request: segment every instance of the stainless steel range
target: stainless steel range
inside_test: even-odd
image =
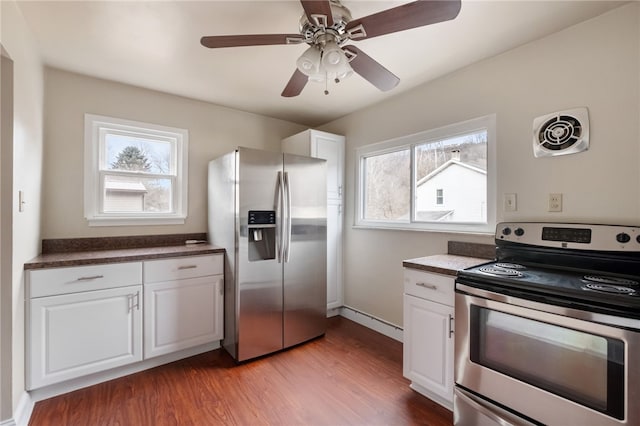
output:
[[[454,425],[459,426],[504,425],[546,425],[577,426],[640,425],[640,289],[640,227],[549,223],[500,223],[496,231],[496,261],[460,271],[456,280],[455,311],[455,368]]]

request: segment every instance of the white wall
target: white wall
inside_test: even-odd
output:
[[[206,214],[207,208],[206,175],[208,161],[241,146],[280,151],[280,140],[303,130],[303,126],[292,123],[185,98],[50,68],[45,69],[45,143],[43,219],[43,238],[60,238],[205,232],[207,228]],[[90,113],[187,129],[189,133],[189,172],[188,217],[184,225],[136,227],[89,227],[84,217],[82,196],[83,190],[84,113]]]
[[[24,304],[23,263],[38,254],[40,245],[41,200],[43,129],[43,70],[41,61],[32,37],[19,10],[13,1],[2,1],[1,32],[3,46],[14,63],[14,84],[13,139],[13,192],[11,201],[13,216],[13,240],[11,249],[12,253],[7,253],[3,250],[2,256],[12,256],[12,283],[2,282],[1,286],[11,285],[11,301],[1,300],[2,307],[11,309],[11,348],[9,353],[2,347],[3,366],[7,356],[11,361],[11,374],[7,376],[11,382],[11,395],[2,394],[2,411],[0,419],[11,418],[24,392]],[[24,191],[26,204],[23,212],[18,212],[18,191]],[[3,333],[8,325],[2,324]],[[7,380],[4,373],[1,380]]]
[[[347,116],[323,126],[323,130],[346,135],[347,145],[346,175],[348,188],[355,189],[354,172],[356,168],[354,150],[360,146],[419,132],[493,113],[497,113],[497,168],[498,220],[527,220],[631,224],[640,225],[639,102],[640,96],[640,4],[634,2],[591,20],[487,60],[477,63],[380,104]],[[494,243],[491,236],[353,229],[354,199],[348,193],[345,218],[345,300],[346,304],[396,324],[402,324],[402,294],[403,288],[401,260],[445,252],[448,239]],[[577,106],[588,106],[591,126],[591,148],[585,153],[551,158],[534,158],[532,152],[532,119],[543,114]],[[560,213],[547,213],[547,195],[553,192],[563,193],[564,211]],[[517,193],[518,211],[506,213],[501,210],[503,193]]]

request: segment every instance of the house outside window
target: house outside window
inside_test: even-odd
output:
[[[178,224],[184,223],[187,212],[187,168],[188,130],[89,114],[85,114],[85,216],[91,226]]]
[[[359,227],[432,230],[446,231],[492,232],[495,225],[495,114],[396,139],[366,146],[357,149],[358,167],[358,194],[355,225]],[[447,193],[446,204],[444,197]]]

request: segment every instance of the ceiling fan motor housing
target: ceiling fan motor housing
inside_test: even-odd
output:
[[[586,107],[581,107],[552,113],[535,118],[533,122],[533,147],[534,157],[547,157],[579,153],[589,148],[589,128],[588,111]]]
[[[346,41],[345,28],[348,22],[353,19],[349,10],[337,0],[330,0],[330,7],[333,23],[332,25],[328,25],[327,18],[323,15],[313,15],[312,20],[304,12],[300,19],[300,33],[304,38],[304,42],[311,45],[324,43],[328,39],[332,39],[339,45]]]

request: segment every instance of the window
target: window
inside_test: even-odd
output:
[[[495,116],[491,115],[396,139],[362,147],[357,150],[358,181],[358,195],[356,213],[356,226],[365,227],[438,230],[443,231],[492,232],[495,225]]]
[[[183,223],[187,213],[187,168],[188,134],[186,130],[89,114],[85,114],[85,216],[91,226],[177,224]]]

